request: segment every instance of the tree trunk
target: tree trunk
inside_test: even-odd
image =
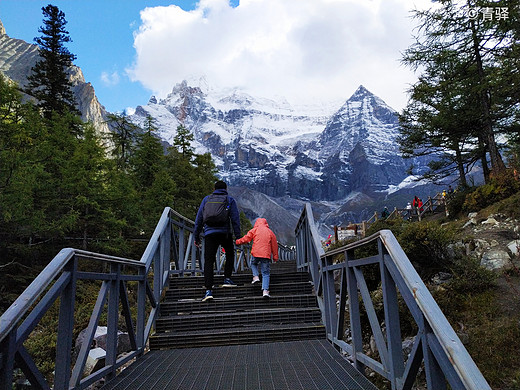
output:
[[[459,174],[459,185],[464,188],[468,187],[467,186],[467,181],[465,176],[464,165],[462,159],[462,154],[459,146],[457,143],[456,148],[456,159],[457,167]]]
[[[485,181],[485,183],[488,183],[490,179],[490,172],[487,161],[486,154],[486,145],[484,140],[481,134],[479,134],[478,137],[479,151],[482,168]]]
[[[479,92],[479,96],[482,108],[483,124],[482,133],[485,144],[486,145],[490,155],[490,161],[492,170],[494,174],[504,172],[506,168],[499,151],[495,139],[493,129],[493,123],[491,117],[491,111],[490,92],[487,86],[484,90]],[[477,68],[479,81],[481,85],[486,85],[483,64],[481,54],[479,48],[479,43],[476,29],[474,21],[471,21],[472,36],[473,42],[473,47]]]

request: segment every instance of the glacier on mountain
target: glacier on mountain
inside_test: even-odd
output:
[[[346,198],[353,190],[375,195],[398,185],[407,175],[404,160],[400,157],[396,139],[399,131],[396,112],[361,85],[343,105],[336,104],[294,107],[282,98],[278,101],[254,97],[238,89],[217,91],[208,87],[206,82],[195,87],[184,81],[175,86],[165,99],[151,98],[147,105],[138,107],[130,119],[141,125],[149,114],[157,121],[160,137],[171,145],[178,126],[182,125],[192,131],[195,137],[194,149],[198,153],[211,153],[222,178],[234,186],[245,186],[273,197],[288,195],[299,199],[322,200],[338,200]]]

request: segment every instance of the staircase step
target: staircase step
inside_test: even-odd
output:
[[[198,287],[204,287],[204,276],[189,276],[183,277],[171,276],[169,283],[169,288]],[[306,282],[310,280],[308,272],[290,272],[286,273],[271,274],[270,279],[272,284],[278,283],[301,282]],[[234,274],[231,279],[237,284],[246,285],[251,283],[252,279],[252,273],[246,274]],[[223,284],[224,276],[222,275],[214,275],[214,284],[219,285]]]
[[[166,316],[181,313],[192,313],[211,312],[220,313],[224,311],[236,311],[255,310],[273,308],[290,308],[317,307],[317,300],[315,296],[311,294],[293,295],[275,295],[268,299],[263,298],[260,296],[251,296],[240,298],[220,298],[217,296],[212,300],[204,302],[201,301],[203,295],[201,290],[200,298],[178,301],[162,302],[160,306],[160,312],[161,316]],[[231,291],[237,288],[230,288]]]
[[[258,324],[268,324],[266,323],[281,324],[311,322],[319,322],[321,319],[321,311],[317,308],[286,308],[282,309],[255,310],[242,312],[220,313],[209,315],[207,313],[192,315],[162,316],[156,320],[156,333],[181,331],[185,331],[189,329],[195,329],[199,330],[208,329],[217,329],[248,326]]]
[[[150,337],[150,349],[153,350],[173,348],[187,348],[209,346],[267,343],[281,341],[320,339],[325,338],[325,327],[317,321],[313,323],[301,323],[278,325],[268,324],[270,325],[263,324],[255,326],[227,329],[220,329],[209,331],[175,332],[155,334]]]
[[[249,283],[244,285],[239,285],[235,287],[218,287],[213,289],[214,296],[223,297],[242,297],[260,294],[261,288],[261,282],[254,285]],[[292,294],[308,294],[312,293],[312,284],[309,282],[296,282],[294,283],[272,284],[271,283],[269,289],[271,294],[285,295]],[[167,290],[165,296],[166,300],[175,300],[203,297],[204,289],[200,287],[190,287],[188,288],[172,288]]]

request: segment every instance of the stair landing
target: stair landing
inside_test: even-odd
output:
[[[327,340],[304,340],[248,345],[238,345],[150,351],[102,388],[102,390],[154,390],[171,389],[194,390],[276,390],[280,389],[289,390],[378,390],[373,384],[343,359]]]

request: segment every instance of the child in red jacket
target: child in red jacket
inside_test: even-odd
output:
[[[278,261],[278,246],[275,234],[271,231],[265,218],[258,218],[255,223],[254,227],[243,237],[236,240],[236,245],[239,245],[253,241],[251,253],[253,257],[251,264],[253,275],[252,285],[259,282],[259,265],[260,265],[262,276],[262,283],[263,297],[269,298],[270,265],[271,256],[274,262]]]

